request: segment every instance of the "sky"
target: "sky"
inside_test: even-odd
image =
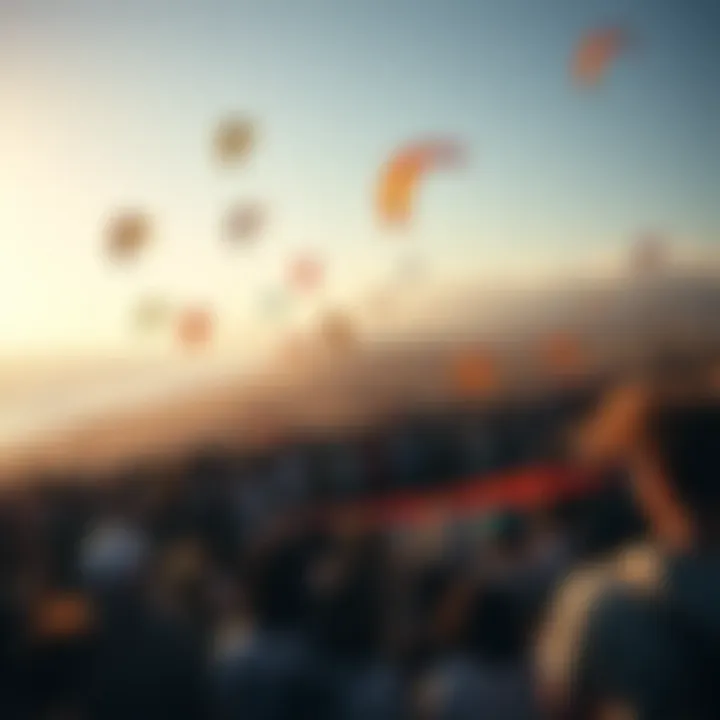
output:
[[[0,0],[0,357],[135,355],[150,352],[153,341],[140,342],[131,325],[132,308],[145,294],[156,293],[177,302],[210,305],[218,317],[217,341],[208,353],[232,352],[243,363],[268,338],[283,330],[258,314],[258,294],[282,284],[287,260],[297,251],[317,251],[326,261],[329,282],[319,297],[295,304],[288,322],[300,322],[322,306],[350,303],[389,277],[394,263],[405,253],[419,253],[438,282],[473,272],[480,279],[515,265],[549,267],[594,253],[624,249],[638,233],[656,229],[674,240],[709,245],[720,240],[720,45],[717,41],[720,7],[713,0],[126,0]],[[383,231],[376,222],[372,200],[380,166],[399,146],[431,134],[457,138],[468,150],[467,168],[428,177],[420,189],[412,225],[403,233]],[[580,92],[571,83],[567,65],[583,32],[608,23],[627,26],[634,42],[598,89]],[[138,263],[124,268],[112,266],[103,254],[103,226],[109,214],[121,207],[140,207],[153,214],[155,240]],[[255,121],[259,140],[247,165],[225,172],[213,164],[209,145],[217,121],[235,114]],[[236,200],[258,202],[267,208],[268,224],[257,246],[241,250],[222,243],[219,229],[223,211]]]

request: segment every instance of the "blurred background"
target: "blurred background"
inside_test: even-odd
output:
[[[720,382],[720,125],[718,7],[710,0],[546,0],[193,1],[5,0],[0,6],[0,522],[3,535],[0,708],[18,717],[470,718],[537,717],[528,653],[555,586],[581,564],[647,534],[624,477],[576,462],[567,442],[610,389],[631,378],[703,376],[715,388]]]

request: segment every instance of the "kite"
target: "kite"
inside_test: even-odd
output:
[[[250,121],[235,118],[231,118],[223,121],[217,126],[213,140],[214,152],[217,160],[223,165],[235,165],[245,160],[251,152],[255,138],[255,129]]]
[[[254,204],[242,203],[234,206],[227,213],[224,222],[223,234],[225,239],[231,242],[241,242],[246,243],[255,239],[262,228],[264,221],[264,212],[259,204]]]
[[[607,74],[612,64],[627,46],[628,40],[627,35],[622,29],[615,27],[597,29],[586,34],[579,43],[574,55],[572,65],[572,74],[578,84],[584,87],[593,87],[599,84]]]
[[[151,234],[151,221],[147,214],[137,211],[124,211],[111,218],[106,229],[106,247],[111,259],[123,261],[134,259],[149,242]]]
[[[207,344],[211,339],[214,325],[212,315],[206,310],[199,308],[191,308],[186,310],[181,314],[178,325],[178,336],[180,341],[187,347],[194,348]]]
[[[377,189],[376,204],[377,214],[381,222],[392,225],[405,225],[412,216],[414,200],[420,180],[427,172],[437,169],[457,166],[464,158],[464,149],[456,142],[445,139],[415,143],[397,152],[382,168]]]
[[[545,367],[554,372],[562,374],[573,374],[585,370],[587,357],[580,342],[573,334],[559,332],[551,335],[543,341],[542,352]]]
[[[494,359],[487,353],[479,351],[464,353],[454,358],[451,364],[451,380],[456,391],[463,396],[482,396],[496,389],[499,383],[498,370]]]
[[[323,282],[324,276],[324,268],[322,262],[315,256],[309,253],[306,253],[295,258],[291,263],[288,272],[288,279],[291,286],[303,292],[310,292]]]

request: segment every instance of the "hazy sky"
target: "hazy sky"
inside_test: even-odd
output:
[[[141,294],[155,290],[177,299],[211,303],[220,318],[220,345],[250,352],[263,326],[256,309],[257,292],[281,282],[285,262],[294,249],[314,248],[327,256],[330,299],[355,294],[385,277],[398,254],[416,248],[441,278],[471,268],[481,274],[511,258],[542,258],[549,264],[576,254],[621,247],[647,227],[702,243],[717,241],[720,224],[720,4],[711,0],[205,0],[0,0],[0,339],[3,353],[135,351],[139,344],[130,327],[130,311]],[[394,148],[414,138],[438,133],[460,138],[469,148],[471,165],[464,171],[433,176],[423,187],[414,224],[406,239],[378,231],[372,214],[373,187],[379,167]],[[634,45],[596,92],[577,92],[568,78],[568,60],[579,37],[588,28],[607,23],[625,23],[633,33]],[[126,204],[149,209],[158,224],[157,241],[138,265],[124,269],[109,267],[102,254],[102,222],[107,213]],[[209,147],[213,125],[227,113],[239,113],[257,120],[260,139],[252,161],[239,171],[221,172],[211,162]],[[266,203],[270,224],[257,249],[232,253],[218,238],[222,210],[236,198]]]

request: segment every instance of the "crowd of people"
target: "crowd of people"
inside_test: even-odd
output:
[[[524,408],[465,411],[322,445],[299,443],[251,457],[215,452],[168,470],[140,469],[92,483],[66,480],[6,488],[0,502],[0,718],[282,720],[287,718],[381,720],[568,717],[719,718],[720,706],[711,674],[720,655],[720,567],[715,551],[720,412],[715,401],[682,398],[653,404],[644,397],[610,403],[588,455],[609,471],[632,470],[632,481],[614,475],[587,496],[530,509],[480,509],[473,521],[411,528],[379,527],[302,512],[327,501],[373,496],[401,488],[416,491],[556,457],[557,441],[593,398],[575,393]]]

